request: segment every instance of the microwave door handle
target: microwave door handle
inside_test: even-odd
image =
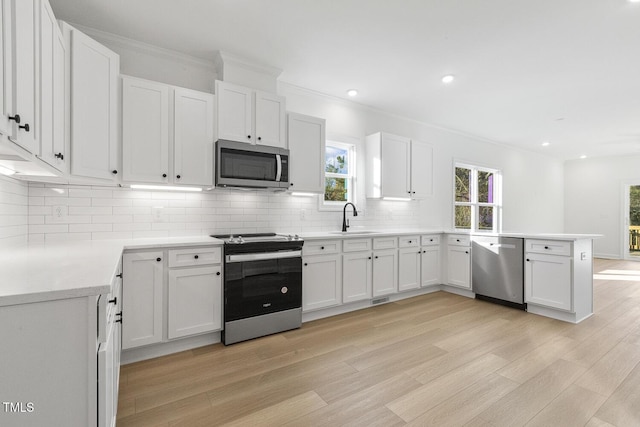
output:
[[[275,180],[276,182],[280,182],[281,181],[282,167],[281,155],[280,154],[276,154],[276,159],[277,167]]]

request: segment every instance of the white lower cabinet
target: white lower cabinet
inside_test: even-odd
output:
[[[343,255],[343,303],[353,302],[372,298],[372,254],[369,250],[365,252],[358,252],[348,253]]]
[[[122,348],[126,349],[161,342],[163,337],[163,292],[164,274],[163,251],[152,251],[150,252],[132,252],[123,254],[123,327]]]
[[[467,235],[447,235],[447,284],[450,285],[471,290],[471,256],[470,237]]]
[[[172,339],[222,329],[222,293],[221,266],[214,266],[210,267],[204,267],[177,269],[169,270],[168,289],[168,338]]]
[[[441,284],[441,274],[440,235],[425,235],[421,237],[421,244],[422,248],[421,255],[421,286],[423,287]]]
[[[569,257],[537,254],[530,254],[526,254],[525,269],[525,302],[532,303],[569,311],[572,309],[571,280],[571,260]]]
[[[339,305],[342,301],[342,256],[339,254],[326,255],[308,256],[303,258],[303,294],[302,311],[307,311]]]
[[[376,297],[396,293],[398,290],[398,270],[397,255],[398,251],[395,249],[373,251],[373,296]]]
[[[404,291],[421,288],[421,249],[418,247],[399,248],[398,255],[398,291]]]

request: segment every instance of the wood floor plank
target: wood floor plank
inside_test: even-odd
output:
[[[629,374],[622,383],[597,411],[595,415],[598,419],[616,426],[640,426],[640,365],[637,365]]]
[[[577,380],[575,384],[584,388],[608,397],[610,396],[640,361],[640,345],[625,343],[627,342],[620,342],[610,351],[606,354],[581,377]]]
[[[527,427],[546,427],[551,426],[574,427],[581,427],[585,425],[606,399],[606,397],[594,392],[575,385],[571,385],[566,389],[555,399],[534,417],[531,421],[526,424]]]
[[[184,399],[178,400],[146,412],[133,414],[118,418],[117,427],[141,427],[166,425],[170,422],[181,418],[190,413],[205,409],[210,407],[210,402],[206,394],[202,393]]]

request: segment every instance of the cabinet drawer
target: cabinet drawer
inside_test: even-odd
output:
[[[329,240],[325,241],[305,241],[303,248],[303,255],[331,254],[338,253],[340,250],[340,240]]]
[[[373,249],[377,250],[380,249],[392,249],[397,247],[397,242],[398,238],[396,237],[379,237],[373,239]]]
[[[555,255],[570,256],[572,251],[572,243],[568,241],[542,240],[535,240],[527,239],[525,244],[526,248],[526,252],[549,254]]]
[[[440,244],[440,235],[425,235],[421,236],[421,246],[436,246]]]
[[[170,268],[188,266],[215,264],[221,263],[221,259],[222,247],[204,247],[200,248],[180,249],[168,250],[168,267]]]
[[[466,235],[448,235],[448,240],[447,240],[449,245],[458,246],[470,246],[470,236]]]
[[[371,239],[344,239],[343,242],[343,252],[347,252],[366,251],[371,250],[372,246],[372,242]]]
[[[399,240],[399,246],[400,248],[407,247],[416,247],[420,245],[420,238],[421,237],[413,235],[415,236],[400,236],[398,240]]]

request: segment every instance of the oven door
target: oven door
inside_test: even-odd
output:
[[[302,301],[302,261],[301,256],[271,259],[264,259],[269,255],[263,254],[243,254],[245,255],[229,256],[225,266],[225,308],[224,312],[225,322],[301,307]],[[252,259],[254,256],[259,259]]]

